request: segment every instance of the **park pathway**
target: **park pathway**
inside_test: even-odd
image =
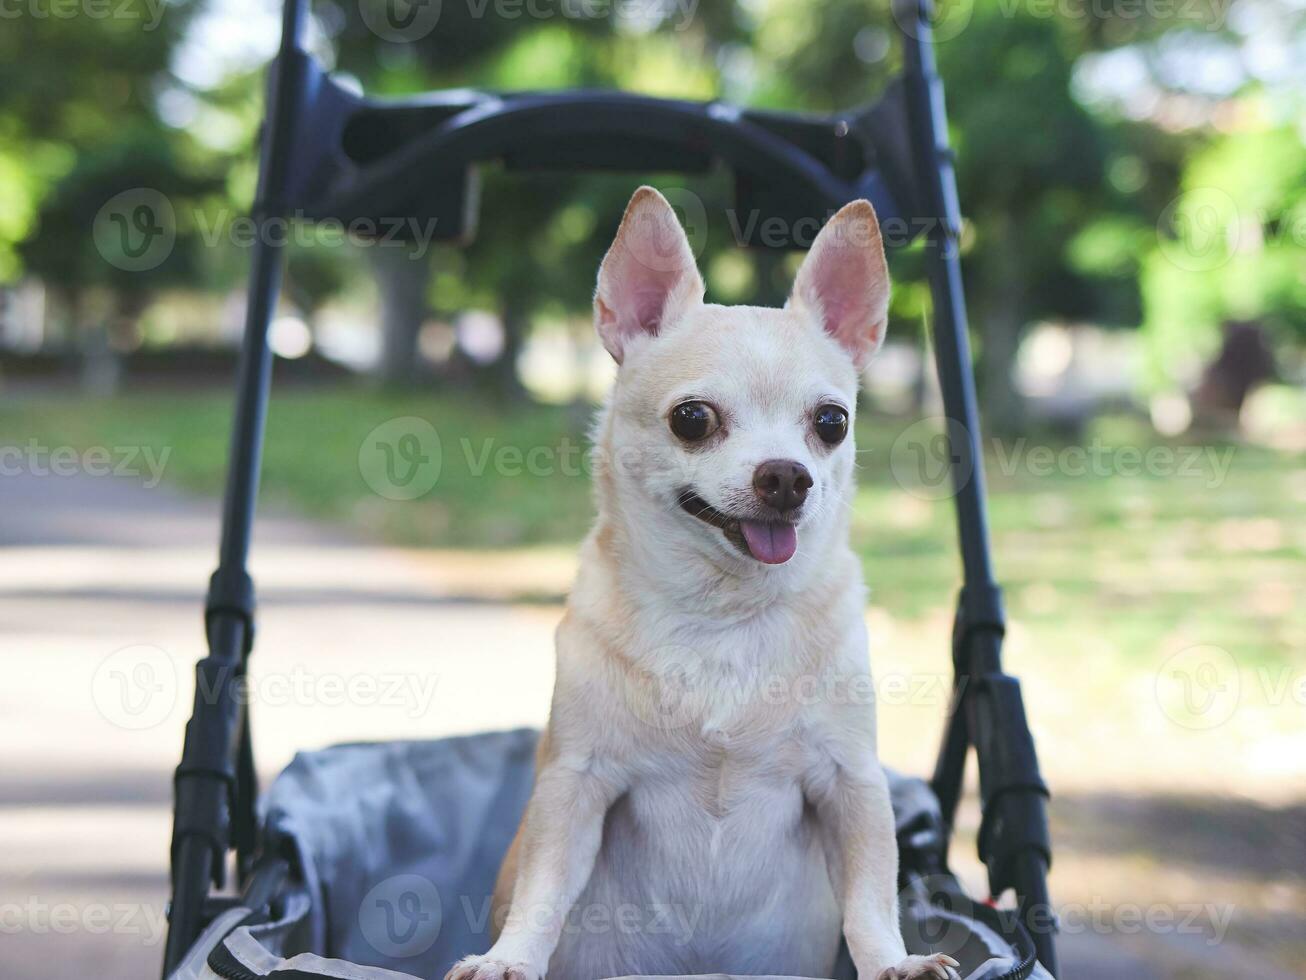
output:
[[[158,976],[172,779],[191,696],[191,664],[203,654],[202,595],[216,555],[217,505],[113,478],[5,476],[0,484],[0,744],[6,746],[0,766],[0,978],[22,980],[51,977],[138,980]],[[288,762],[296,749],[352,740],[436,735],[543,722],[552,678],[551,637],[558,607],[513,605],[492,601],[493,582],[460,599],[446,571],[420,555],[367,545],[310,522],[274,518],[260,522],[254,572],[260,584],[261,615],[251,691],[260,768],[269,777]],[[509,691],[495,685],[505,677],[514,679]]]

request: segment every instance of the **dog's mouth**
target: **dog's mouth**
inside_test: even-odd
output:
[[[783,564],[795,554],[797,547],[796,525],[780,520],[772,521],[733,517],[713,507],[692,490],[684,489],[678,496],[679,505],[689,514],[722,531],[726,538],[742,552],[765,564]]]

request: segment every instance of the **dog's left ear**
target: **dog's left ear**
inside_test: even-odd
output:
[[[890,284],[877,215],[868,200],[857,200],[846,205],[831,218],[816,237],[797,274],[789,306],[817,319],[828,333],[849,352],[858,370],[862,369],[883,341],[887,324]]]
[[[652,187],[642,186],[631,197],[614,241],[600,267],[594,302],[595,326],[608,352],[620,363],[631,342],[642,336],[656,336],[663,327],[703,300],[705,288],[687,238],[672,207],[662,195]]]

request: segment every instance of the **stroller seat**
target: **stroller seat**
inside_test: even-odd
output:
[[[457,959],[490,946],[490,898],[498,870],[531,792],[537,731],[522,729],[435,740],[343,745],[299,754],[264,794],[260,823],[265,862],[251,876],[244,903],[219,917],[174,976],[175,980],[249,980],[264,977],[304,980],[326,977],[354,980],[408,980],[413,977],[440,978]],[[1002,935],[1000,920],[989,924],[947,914],[927,903],[907,903],[904,932],[915,952],[943,949],[963,962],[963,975],[979,978],[1009,976],[1023,957]],[[890,773],[895,815],[904,861],[938,850],[944,840],[939,808],[925,782]],[[831,980],[857,980],[845,951]]]

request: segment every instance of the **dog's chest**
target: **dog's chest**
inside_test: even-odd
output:
[[[699,639],[691,649],[708,651],[702,659],[687,656],[660,664],[649,658],[652,669],[638,677],[639,696],[632,699],[630,686],[625,689],[625,704],[637,703],[641,723],[630,743],[636,782],[694,805],[707,817],[718,821],[737,811],[782,812],[797,820],[804,778],[818,762],[812,731],[815,712],[820,712],[820,675],[796,665],[812,662],[791,629],[772,629],[751,634],[733,633],[713,642]]]
[[[739,821],[756,823],[759,812],[783,825],[791,825],[802,817],[804,775],[812,766],[812,749],[804,741],[798,721],[787,712],[711,706],[686,718],[677,730],[652,733],[643,740],[631,784],[632,815],[638,823],[651,827],[668,823],[716,828]]]
[[[720,820],[761,807],[780,807],[796,816],[796,808],[800,806],[804,751],[799,739],[776,732],[749,732],[740,728],[709,727],[700,731],[696,746],[684,755],[682,776],[684,788],[711,819]]]
[[[669,943],[662,937],[614,937],[610,960],[592,943],[565,956],[597,957],[598,970],[562,973],[566,976],[607,976],[641,972],[675,975],[723,970],[739,973],[759,972],[761,966],[790,975],[826,976],[838,927],[838,911],[832,896],[813,811],[804,799],[799,745],[747,737],[736,732],[696,731],[692,746],[683,743],[643,768],[606,816],[601,853],[580,904],[669,909],[685,920],[683,931]]]

